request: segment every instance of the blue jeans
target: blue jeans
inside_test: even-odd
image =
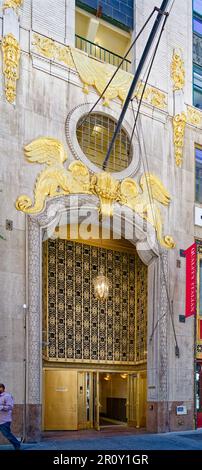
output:
[[[8,439],[15,449],[15,450],[20,449],[20,443],[12,433],[10,429],[11,423],[12,422],[5,422],[7,423],[0,424],[0,431],[3,435],[4,437]]]

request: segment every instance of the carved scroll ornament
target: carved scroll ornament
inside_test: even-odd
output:
[[[181,114],[177,114],[173,119],[173,125],[174,141],[175,155],[175,159],[177,166],[181,167],[183,160],[183,156],[184,138],[185,128],[187,120],[186,114],[183,111]]]
[[[19,78],[19,73],[20,51],[20,47],[18,42],[16,38],[10,33],[4,37],[2,42],[3,60],[3,71],[5,79],[5,92],[7,100],[11,104],[15,102],[16,94],[16,83]]]

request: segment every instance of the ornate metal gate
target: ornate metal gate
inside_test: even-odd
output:
[[[135,364],[146,362],[147,338],[147,269],[141,261],[135,251],[124,252],[67,240],[57,239],[43,242],[43,298],[44,324],[43,329],[45,333],[47,346],[44,351],[44,359],[47,361],[96,363]],[[98,275],[101,265],[109,279],[110,287],[109,298],[105,301],[99,301],[95,298],[93,290],[93,279]]]

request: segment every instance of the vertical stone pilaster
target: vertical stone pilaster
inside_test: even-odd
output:
[[[40,329],[41,331],[40,322],[40,227],[37,221],[29,218],[28,222],[29,230],[29,236],[28,241],[29,251],[28,274],[30,282],[29,283],[28,299],[29,303],[28,318],[28,328],[29,348],[28,352],[29,370],[29,386],[28,395],[29,403],[40,403],[40,370],[39,365],[41,360],[40,355]]]
[[[168,362],[167,339],[167,328],[169,311],[168,310],[168,304],[167,289],[166,285],[168,280],[168,253],[164,251],[160,257],[153,262],[153,265],[149,267],[149,297],[148,328],[148,363],[147,367],[148,371],[148,395],[147,418],[147,427],[148,431],[161,432],[168,430]]]
[[[166,283],[168,287],[168,256],[167,252],[164,252],[161,257],[158,261],[160,266],[160,273],[159,306],[159,401],[166,401],[168,398],[167,375],[168,362],[167,351],[167,325],[169,312],[168,307],[167,288]]]
[[[27,438],[33,440],[40,440],[41,422],[41,399],[40,395],[41,367],[41,345],[40,336],[41,332],[40,309],[40,226],[37,221],[31,218],[28,218],[28,373],[27,416]]]

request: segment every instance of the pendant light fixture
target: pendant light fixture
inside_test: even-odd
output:
[[[109,281],[105,275],[105,270],[101,260],[101,266],[98,269],[99,273],[95,279],[94,282],[94,291],[95,297],[99,300],[103,301],[107,299],[109,294]],[[102,260],[102,251],[101,253],[101,258]],[[101,239],[101,245],[102,243],[102,237]],[[98,263],[100,264],[99,261],[98,259]]]

